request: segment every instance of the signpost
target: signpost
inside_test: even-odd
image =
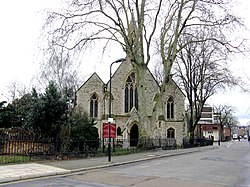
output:
[[[109,138],[109,123],[103,123],[103,138]],[[110,127],[110,138],[116,138],[116,124],[112,124],[111,122]]]

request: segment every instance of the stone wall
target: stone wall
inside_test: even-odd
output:
[[[105,84],[103,82],[95,72],[79,89],[76,93],[77,105],[79,107],[84,111],[89,113],[90,107],[90,99],[93,94],[96,93],[98,98],[98,119],[96,120],[101,120],[105,110],[105,108],[108,108],[108,103],[105,103],[104,97],[104,92],[103,92]]]
[[[145,89],[146,92],[147,110],[149,121],[151,120],[151,129],[155,137],[162,138],[166,138],[166,133],[167,129],[171,127],[175,129],[175,134],[176,140],[178,145],[182,145],[182,139],[186,132],[186,129],[183,128],[184,121],[183,117],[185,112],[184,103],[185,96],[184,95],[175,83],[171,80],[166,89],[165,93],[162,98],[161,103],[157,111],[157,121],[152,121],[152,117],[153,108],[155,103],[154,99],[160,91],[157,83],[151,73],[147,70],[146,81],[145,79],[146,84]],[[139,118],[137,113],[133,112],[125,113],[124,105],[125,83],[128,76],[132,73],[133,69],[132,65],[128,62],[123,62],[112,76],[112,113],[115,117],[115,121],[117,125],[117,127],[121,127],[121,129],[125,129],[130,125],[135,122],[139,122]],[[107,118],[109,106],[109,83],[107,84],[106,93],[104,91],[104,87],[105,85],[98,75],[94,73],[84,84],[76,93],[77,99],[77,105],[82,108],[89,113],[89,105],[91,94],[96,93],[98,96],[98,111],[97,126],[99,129],[99,133],[101,137],[102,129],[102,123],[107,122]],[[174,100],[174,118],[169,121],[166,118],[166,102],[171,95]],[[163,116],[164,119],[158,119],[158,116]],[[124,133],[130,133],[125,131],[124,131]],[[124,137],[128,137],[126,134]],[[105,117],[103,117],[105,113]]]
[[[124,96],[125,92],[124,90],[127,77],[133,72],[133,68],[131,64],[128,62],[123,62],[117,70],[114,75],[113,75],[111,84],[112,88],[112,94],[114,98],[112,102],[113,106],[112,107],[112,113],[116,115],[123,115],[125,114],[124,109]],[[153,101],[155,94],[159,92],[159,87],[157,83],[152,75],[149,71],[147,71],[145,83],[146,83],[145,89],[146,93],[147,107],[147,112],[148,116],[152,116],[153,105]],[[109,89],[109,83],[108,85],[108,91]]]
[[[161,123],[161,127],[157,126],[157,127],[161,133],[161,137],[167,137],[167,129],[171,128],[175,129],[175,136],[177,145],[182,145],[182,142],[183,138],[187,132],[187,130],[184,124],[184,120],[185,108],[184,103],[185,97],[183,93],[178,87],[175,83],[174,81],[170,80],[170,82],[166,85],[166,89],[164,94],[161,99],[161,104],[159,108],[158,109],[158,116],[162,116],[164,117],[160,119],[158,118],[157,124]],[[173,97],[174,103],[174,119],[167,119],[166,113],[167,113],[166,109],[166,105],[167,101],[170,96]]]

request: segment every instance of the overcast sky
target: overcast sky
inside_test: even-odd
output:
[[[41,29],[44,22],[44,17],[41,11],[46,8],[53,9],[58,8],[60,4],[60,0],[14,0],[10,1],[0,1],[0,22],[1,26],[0,33],[0,63],[1,67],[0,78],[0,101],[6,99],[8,96],[7,90],[11,83],[15,82],[18,84],[23,84],[30,89],[33,85],[32,78],[38,73],[38,63],[39,61],[37,52],[38,38],[41,33]],[[237,107],[238,111],[236,115],[243,126],[250,120],[250,94],[241,93],[239,89],[235,88],[224,93],[219,94],[210,99],[209,102],[216,105],[221,104],[225,104]],[[95,56],[88,57],[89,65],[87,70],[86,68],[82,70],[83,75],[82,76],[86,78],[88,76],[94,71],[98,73],[105,83],[108,80],[109,64],[113,61],[119,58],[124,57],[122,53],[116,53],[109,53],[105,58],[106,63],[100,63],[100,59],[95,60]],[[248,57],[235,57],[235,61],[231,65],[232,69],[236,75],[250,75],[250,65]],[[238,16],[244,18],[245,23],[250,29],[250,16],[247,15],[250,10],[249,6],[250,4],[248,0],[238,0],[243,4],[236,8]],[[250,32],[245,32],[246,37],[250,37]]]

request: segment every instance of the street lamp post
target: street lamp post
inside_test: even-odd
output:
[[[108,119],[109,129],[109,133],[108,148],[108,162],[111,162],[111,124],[113,120],[111,116],[111,98],[112,100],[111,95],[112,95],[111,92],[111,86],[112,70],[112,66],[114,63],[118,63],[122,62],[126,60],[125,58],[120,58],[122,59],[119,59],[111,63],[110,68],[110,74],[109,89],[109,114]]]

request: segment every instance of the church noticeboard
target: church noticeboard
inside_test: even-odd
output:
[[[109,138],[109,123],[103,123],[103,138]],[[116,124],[112,124],[111,122],[110,127],[110,138],[116,138]]]

